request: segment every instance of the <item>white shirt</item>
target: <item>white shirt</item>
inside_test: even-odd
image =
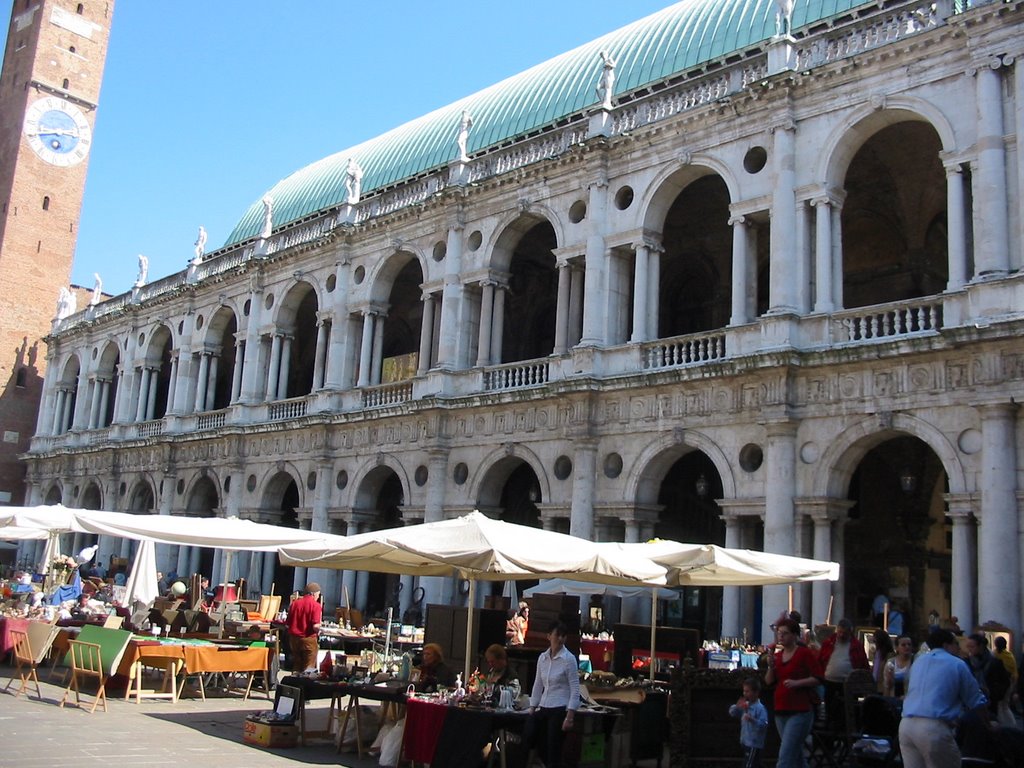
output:
[[[578,668],[577,660],[565,646],[552,659],[550,649],[541,654],[538,661],[537,670],[530,700],[530,706],[548,708],[563,707],[575,711],[579,706],[580,702]]]

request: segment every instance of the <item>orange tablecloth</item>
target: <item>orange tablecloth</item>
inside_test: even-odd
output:
[[[163,657],[183,660],[185,671],[189,673],[261,671],[267,669],[269,649],[265,647],[238,649],[226,648],[215,645],[204,646],[190,645],[164,644],[141,641],[131,641],[128,646],[118,668],[119,674],[130,675],[131,668],[143,652],[148,657]]]

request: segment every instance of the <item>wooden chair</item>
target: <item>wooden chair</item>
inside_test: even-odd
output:
[[[36,661],[30,645],[27,633],[19,630],[11,629],[9,633],[12,642],[13,654],[17,673],[21,680],[21,686],[15,694],[16,699],[22,692],[27,692],[29,681],[34,682],[37,692],[37,698],[42,699],[36,668]],[[14,682],[13,676],[5,688],[5,693]]]
[[[101,648],[99,644],[85,642],[77,640],[69,640],[71,665],[71,680],[59,704],[62,709],[65,705],[70,693],[74,689],[76,700],[76,706],[82,708],[81,697],[81,680],[91,678],[96,678],[98,684],[98,688],[94,702],[88,712],[93,713],[101,700],[103,704],[103,711],[107,712],[107,701],[105,691],[106,678],[101,657]]]

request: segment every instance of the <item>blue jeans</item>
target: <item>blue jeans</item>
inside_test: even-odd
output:
[[[776,768],[806,768],[807,764],[804,751],[805,742],[812,729],[814,718],[813,711],[791,714],[776,714],[775,719],[777,730],[781,741]]]

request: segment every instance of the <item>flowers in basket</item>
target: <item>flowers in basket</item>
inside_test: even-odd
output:
[[[77,563],[74,558],[66,555],[61,555],[51,560],[51,570],[56,572],[65,574],[77,567]]]
[[[472,694],[482,693],[487,680],[485,675],[477,667],[469,677],[466,687],[468,692]]]

